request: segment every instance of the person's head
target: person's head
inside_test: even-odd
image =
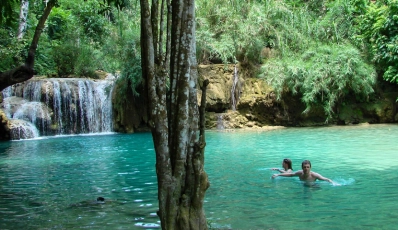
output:
[[[292,161],[289,159],[285,158],[282,163],[282,167],[285,169],[291,169],[292,171]]]
[[[302,169],[304,173],[308,173],[310,171],[311,167],[311,162],[308,160],[304,160],[302,163]]]
[[[104,202],[105,200],[105,198],[101,197],[97,197],[97,201]]]

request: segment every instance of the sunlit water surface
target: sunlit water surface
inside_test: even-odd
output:
[[[398,153],[397,149],[398,125],[362,125],[358,126],[319,128],[291,128],[259,132],[253,131],[207,132],[206,161],[205,166],[211,185],[206,194],[205,209],[210,228],[219,229],[396,229],[398,225],[397,197],[398,179]],[[157,229],[160,224],[156,215],[157,206],[157,187],[155,169],[155,155],[150,133],[124,135],[72,136],[0,143],[0,229],[76,229],[80,228],[101,229]],[[273,167],[280,167],[283,158],[292,158],[294,170],[300,170],[302,160],[309,159],[312,163],[312,170],[341,184],[341,186],[335,186],[323,181],[313,188],[303,186],[297,178],[282,178],[271,179]],[[95,203],[95,199],[100,196],[105,197],[106,204]]]

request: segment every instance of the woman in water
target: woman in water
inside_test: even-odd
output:
[[[275,170],[280,172],[281,173],[291,173],[293,172],[292,165],[292,161],[289,159],[285,158],[282,162],[282,165],[283,169],[276,168],[272,168],[272,170]]]

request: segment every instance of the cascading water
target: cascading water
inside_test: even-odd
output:
[[[225,128],[224,122],[223,119],[223,114],[217,114],[217,129],[220,130],[224,130]]]
[[[51,79],[31,80],[11,86],[3,90],[3,100],[2,107],[5,113],[11,122],[16,119],[30,122],[38,129],[40,136],[57,135],[112,132],[112,116],[111,93],[113,86],[114,80],[91,80],[87,79],[57,78],[49,78]],[[26,138],[22,136],[12,138],[14,139]]]
[[[35,138],[39,137],[39,132],[35,126],[30,122],[24,120],[20,120],[16,119],[12,122],[11,136],[14,137],[18,137],[18,139],[26,139]]]
[[[236,111],[236,105],[239,98],[239,93],[237,91],[237,87],[239,80],[237,66],[236,64],[234,68],[233,81],[231,89],[231,109],[234,111]]]

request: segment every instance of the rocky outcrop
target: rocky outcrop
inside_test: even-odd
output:
[[[236,107],[236,111],[231,110],[231,90],[233,75],[233,66],[217,65],[210,66],[200,66],[199,71],[201,78],[210,80],[209,89],[207,100],[207,128],[213,129],[220,128],[257,128],[273,126],[305,126],[342,125],[364,123],[387,123],[398,122],[398,104],[396,100],[398,97],[398,85],[382,81],[378,87],[375,95],[371,96],[367,102],[362,102],[358,100],[353,96],[345,99],[345,103],[341,103],[336,106],[334,117],[330,119],[327,118],[322,107],[314,107],[307,113],[302,113],[305,109],[305,105],[300,99],[300,95],[284,94],[279,101],[272,88],[260,79],[254,77],[251,72],[243,68],[239,67],[239,99]]]
[[[234,65],[225,65],[219,64],[217,65],[200,65],[198,69],[199,74],[201,83],[204,79],[208,79],[210,83],[207,87],[206,98],[206,111],[209,112],[221,113],[227,110],[232,108],[231,101],[231,91],[233,83],[234,71]],[[239,78],[239,84],[243,79],[244,78]],[[197,98],[200,98],[200,92]]]
[[[112,99],[113,121],[113,127],[115,132],[127,133],[131,133],[143,131],[149,131],[147,124],[148,119],[147,116],[147,107],[143,96],[142,89],[136,89],[140,92],[137,94],[133,94],[130,85],[126,86],[123,86],[124,82],[117,82],[113,91]],[[120,90],[121,86],[127,89],[125,90]]]
[[[238,71],[238,79],[234,92],[231,91],[235,79],[234,71],[235,65],[215,64],[217,65],[199,65],[198,69],[201,83],[204,79],[208,79],[210,83],[207,88],[206,109],[206,129],[233,129],[238,128],[242,129],[249,128],[268,129],[274,126],[290,126],[294,127],[307,126],[342,125],[365,123],[385,123],[398,122],[398,116],[397,111],[398,105],[395,100],[398,96],[398,86],[384,82],[380,84],[388,84],[387,88],[378,86],[376,94],[369,98],[367,102],[358,101],[354,96],[345,99],[343,103],[336,106],[334,117],[328,120],[322,107],[314,107],[307,113],[302,113],[306,108],[299,95],[284,94],[279,101],[273,89],[263,81],[255,77],[254,70],[237,65]],[[128,96],[129,100],[114,111],[116,131],[131,132],[145,130],[147,120],[145,103],[142,98],[135,96],[130,92]],[[232,94],[236,99],[236,111],[232,105]],[[198,99],[202,92],[198,91]]]
[[[1,110],[0,111],[0,141],[6,141],[11,139],[10,128],[10,123],[5,113]]]
[[[395,101],[398,97],[398,92],[388,92],[386,93],[382,93],[377,100],[373,100],[370,102],[357,102],[347,103],[338,107],[338,112],[336,116],[336,120],[337,124],[355,124],[367,122],[368,123],[391,123],[398,122],[398,103]]]
[[[39,132],[36,127],[32,123],[25,120],[17,119],[13,119],[9,126],[10,128],[11,139],[15,140],[26,139],[30,139],[39,137]]]
[[[326,118],[323,113],[319,114],[319,111],[315,110],[309,114],[301,114],[305,107],[296,97],[287,97],[283,100],[277,100],[276,96],[272,88],[263,81],[252,76],[252,71],[247,70],[238,66],[238,73],[239,79],[235,94],[238,95],[236,107],[236,110],[232,110],[231,99],[234,74],[234,65],[211,65],[209,66],[199,66],[199,73],[202,79],[209,79],[210,83],[208,87],[206,110],[208,112],[206,125],[208,129],[223,128],[260,128],[274,126],[301,126],[312,125],[320,123],[323,124]]]

